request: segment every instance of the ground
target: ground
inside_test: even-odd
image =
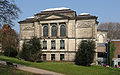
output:
[[[13,67],[8,66],[0,64],[0,75],[37,75],[32,73],[31,73],[23,71],[18,70]]]
[[[18,58],[14,58],[3,56],[0,55],[0,60],[12,62],[24,65],[38,68],[47,70],[56,72],[65,74],[66,75],[120,75],[120,69],[116,68],[110,68],[99,66],[91,66],[87,67],[83,66],[79,66],[72,63],[62,62],[41,62],[37,63],[21,60],[16,59]]]

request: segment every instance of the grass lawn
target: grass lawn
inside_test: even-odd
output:
[[[31,73],[18,70],[13,67],[9,67],[5,65],[0,64],[0,75],[36,75]]]
[[[13,58],[0,55],[0,60],[7,61],[20,64],[24,65],[38,68],[43,69],[44,69],[56,72],[62,73],[68,75],[120,75],[120,69],[114,68],[109,68],[98,66],[89,66],[91,67],[79,66],[75,65],[75,64],[63,62],[43,62],[37,63],[25,61],[16,59],[17,58]]]

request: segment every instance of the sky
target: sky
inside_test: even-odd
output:
[[[17,32],[19,33],[20,27],[19,29],[19,24],[16,22],[26,19],[28,17],[34,16],[35,13],[39,13],[41,11],[46,9],[51,8],[66,7],[71,9],[77,12],[77,16],[78,15],[81,13],[90,13],[91,15],[98,16],[99,25],[100,23],[109,22],[120,22],[120,0],[16,0],[16,5],[21,9],[22,13],[19,15],[19,19],[15,20],[15,26],[13,27],[16,31]]]

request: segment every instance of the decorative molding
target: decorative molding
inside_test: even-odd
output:
[[[86,24],[86,22],[82,23],[78,22],[77,27],[78,28],[92,28],[92,27],[91,23],[87,22]]]
[[[34,27],[26,27],[22,30],[34,30]]]

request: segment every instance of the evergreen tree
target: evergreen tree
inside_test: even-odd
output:
[[[77,65],[88,66],[92,63],[94,59],[95,47],[95,42],[92,40],[82,40],[78,48],[78,50],[75,57],[75,64]]]
[[[20,53],[20,58],[30,61],[31,61],[35,62],[40,61],[42,53],[41,48],[40,42],[39,38],[33,37],[31,40],[26,43],[24,42],[22,49],[22,51]]]
[[[31,47],[31,45],[24,42],[22,47],[22,51],[20,51],[19,56],[21,58],[25,60],[30,61],[29,56],[30,58],[30,50],[29,50]]]

